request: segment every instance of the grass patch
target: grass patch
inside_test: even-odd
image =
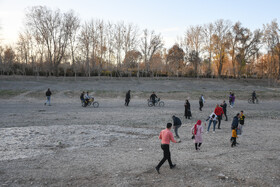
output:
[[[21,90],[0,90],[0,98],[1,98],[5,99],[14,97],[23,93],[27,91]]]

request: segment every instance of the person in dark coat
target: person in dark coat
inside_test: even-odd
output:
[[[157,97],[155,93],[154,91],[150,97],[150,101],[151,99],[154,106],[155,106],[155,102],[157,101],[155,101]]]
[[[236,116],[234,116],[231,127],[231,129],[237,129],[239,123],[239,119],[240,115],[241,114],[237,113]]]
[[[131,96],[130,95],[130,89],[126,94],[125,102],[125,106],[128,106],[130,101]]]
[[[51,92],[49,87],[46,93],[46,97],[47,99],[45,103],[44,104],[45,106],[48,102],[48,104],[50,107],[51,105],[50,101],[52,93]]]
[[[223,115],[224,114],[226,118],[225,121],[228,121],[227,112],[227,105],[225,101],[222,101],[224,102],[220,105],[223,109],[223,113],[224,111]]]
[[[186,100],[186,102],[184,106],[185,106],[185,112],[184,117],[185,115],[186,119],[190,119],[191,115],[192,117],[190,106],[190,104],[188,100]]]

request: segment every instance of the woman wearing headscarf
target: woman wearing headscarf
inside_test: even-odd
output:
[[[201,120],[198,120],[196,124],[194,125],[192,129],[192,133],[194,137],[195,148],[196,150],[200,150],[201,144],[202,146],[202,142],[203,126],[201,124]]]
[[[191,115],[192,117],[191,113],[190,104],[188,100],[186,100],[186,102],[184,106],[185,106],[185,114],[184,115],[186,119],[190,119]]]

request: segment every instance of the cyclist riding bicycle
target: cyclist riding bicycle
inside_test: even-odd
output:
[[[156,95],[154,91],[150,97],[150,101],[151,100],[154,106],[155,106],[157,96]]]

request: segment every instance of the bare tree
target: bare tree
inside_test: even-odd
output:
[[[278,69],[277,71],[277,75],[278,74],[276,78],[279,80],[280,78],[280,30],[277,20],[274,20],[269,24],[264,25],[264,36],[263,40],[266,45],[268,51],[270,51],[272,56],[276,55],[277,57],[278,64],[278,68],[275,65],[274,69]],[[273,57],[271,60],[275,60]]]
[[[55,75],[58,76],[59,72],[58,71],[58,67],[65,53],[71,31],[70,30],[72,27],[73,19],[75,19],[72,11],[67,13],[62,14],[59,9],[53,11],[43,6],[36,6],[29,9],[28,13],[26,14],[27,22],[27,26],[33,34],[41,38],[43,41],[48,53],[47,57],[50,64]]]
[[[203,47],[206,52],[208,56],[208,61],[207,59],[208,66],[207,75],[210,76],[212,71],[211,72],[211,68],[213,53],[213,37],[212,37],[214,33],[214,25],[211,23],[204,25],[202,29],[203,29],[202,31],[204,42],[204,47]]]
[[[69,12],[69,19],[70,17],[69,24],[70,28],[69,29],[69,48],[71,56],[72,65],[74,72],[75,79],[76,81],[77,71],[78,69],[76,61],[77,56],[78,42],[77,43],[78,37],[78,33],[80,26],[80,19],[76,16],[75,16],[73,11]]]
[[[81,31],[79,37],[79,42],[81,51],[85,56],[85,60],[86,64],[85,69],[85,75],[89,77],[91,76],[90,61],[90,56],[92,40],[91,35],[91,31],[90,27],[88,23],[86,23],[82,26]]]
[[[224,62],[225,62],[227,51],[229,48],[229,33],[231,26],[231,25],[230,21],[226,21],[222,19],[221,20],[217,20],[214,24],[215,29],[215,33],[213,35],[213,44],[215,57],[217,61],[216,62],[218,72],[218,76],[220,77],[222,72]]]
[[[198,26],[200,25],[196,26],[190,26],[187,30],[185,36],[185,41],[188,51],[186,52],[190,55],[196,54],[197,58],[187,57],[188,59],[192,59],[192,63],[194,67],[195,76],[198,76],[198,69],[200,61],[199,59],[200,59],[199,57],[202,50],[203,38],[203,30],[202,26]],[[189,52],[191,53],[188,53]]]
[[[161,37],[160,34],[156,35],[154,31],[149,32],[146,28],[143,32],[143,36],[141,38],[141,42],[140,46],[142,54],[142,55],[144,58],[144,60],[146,72],[148,75],[150,72],[150,63],[153,56],[153,55],[163,47],[163,42]]]
[[[124,24],[125,23],[121,22],[117,24],[115,24],[114,33],[114,46],[116,53],[116,59],[117,73],[121,73],[119,71],[119,69],[121,66],[122,59],[122,55],[124,43],[124,39],[125,29]]]

